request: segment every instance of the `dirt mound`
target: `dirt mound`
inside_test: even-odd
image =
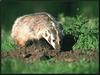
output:
[[[86,53],[86,52],[81,50],[77,50],[71,51],[73,50],[67,51],[57,50],[53,50],[53,49],[46,41],[42,40],[40,41],[34,41],[34,43],[30,46],[22,48],[17,48],[14,50],[9,51],[11,52],[2,52],[1,54],[2,58],[11,57],[19,59],[27,63],[28,63],[38,60],[48,60],[52,58],[56,59],[54,60],[59,60],[69,62],[74,62],[80,60],[80,59],[85,57],[86,61],[90,61],[96,59],[98,59],[98,52],[95,52],[98,50],[93,50]]]

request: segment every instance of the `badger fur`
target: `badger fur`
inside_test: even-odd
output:
[[[62,37],[62,33],[61,28],[57,21],[48,13],[44,12],[40,12],[38,13],[30,14],[19,17],[16,19],[12,27],[11,36],[13,40],[14,40],[16,44],[22,47],[25,46],[26,41],[31,40],[35,40],[33,39],[37,40],[41,40],[39,39],[43,38],[55,49],[61,48],[60,47],[60,42]]]

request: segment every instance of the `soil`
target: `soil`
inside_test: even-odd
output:
[[[2,52],[1,55],[2,59],[9,57],[14,58],[16,58],[21,60],[27,63],[32,63],[33,61],[40,60],[51,60],[49,59],[54,58],[56,62],[56,60],[58,60],[68,62],[73,62],[78,61],[83,58],[85,58],[85,60],[89,62],[95,60],[99,59],[98,58],[98,54],[99,55],[97,51],[98,50],[89,50],[85,52],[86,51],[78,50],[67,50],[69,51],[65,50],[67,51],[63,50],[65,51],[61,50],[54,50],[46,41],[42,40],[40,41],[33,41],[35,42],[31,45],[27,47],[19,48],[14,49],[16,50],[11,50],[8,52]]]

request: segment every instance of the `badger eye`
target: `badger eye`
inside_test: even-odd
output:
[[[55,39],[52,41],[55,42]]]

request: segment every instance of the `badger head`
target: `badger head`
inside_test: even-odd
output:
[[[45,31],[42,35],[45,40],[55,49],[60,49],[60,38],[59,33],[57,29],[57,28],[54,27],[56,26],[51,26],[50,28]]]

